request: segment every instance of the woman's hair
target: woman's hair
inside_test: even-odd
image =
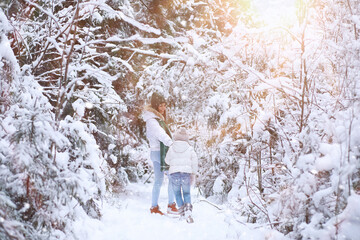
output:
[[[166,101],[164,97],[160,94],[156,92],[155,91],[152,95],[151,100],[151,107],[158,111],[158,107],[161,105],[159,104],[166,103]]]
[[[155,91],[152,95],[151,100],[151,107],[157,111],[159,111],[159,107],[162,103],[166,103],[166,101],[164,97],[160,94],[156,92]],[[166,109],[163,115],[163,116],[166,121]]]

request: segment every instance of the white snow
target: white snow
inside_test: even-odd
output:
[[[360,207],[359,209],[360,201],[360,196],[355,194],[351,196],[350,196],[348,200],[348,205],[342,214],[340,214],[338,221],[340,224],[339,234],[340,238],[338,239],[358,239],[360,235]]]
[[[62,168],[66,168],[67,165],[69,160],[69,156],[68,152],[57,152],[56,155],[56,162],[58,166]]]
[[[5,15],[1,9],[0,10],[0,68],[4,69],[3,68],[4,64],[2,60],[3,59],[9,61],[9,63],[11,63],[12,68],[14,68],[13,72],[19,72],[19,66],[18,66],[16,57],[14,54],[10,45],[10,42],[7,37],[4,31],[10,31],[12,28]]]
[[[177,217],[155,215],[150,213],[152,183],[144,184],[140,182],[138,183],[130,183],[122,193],[107,196],[107,201],[100,203],[103,215],[101,220],[92,219],[84,215],[75,222],[74,233],[79,239],[94,240],[110,240],[114,239],[129,240],[160,240],[164,239],[179,240],[188,240],[192,239],[201,240],[222,240],[226,239],[233,240],[284,240],[289,239],[278,231],[256,224],[247,224],[245,219],[238,219],[226,205],[217,205],[206,200],[201,196],[196,188],[192,186],[192,199],[194,224],[188,224],[185,220],[181,220]],[[168,181],[165,179],[160,195],[159,204],[161,211],[166,211],[167,203],[167,187]]]
[[[192,187],[193,216],[195,223],[189,224],[184,220],[180,220],[175,217],[163,216],[152,214],[150,212],[152,183],[142,184],[144,183],[131,183],[119,197],[110,196],[109,200],[114,203],[103,202],[103,216],[101,221],[90,219],[79,219],[76,223],[76,234],[85,240],[110,240],[114,239],[131,240],[139,240],[143,239],[152,240],[166,239],[179,240],[186,239],[209,240],[222,240],[227,238],[229,226],[225,221],[226,214],[208,203],[201,201],[201,197],[198,197],[196,189]],[[164,182],[159,201],[160,210],[166,211],[167,203],[167,183]]]
[[[102,21],[103,23],[104,18],[97,12],[96,12],[91,16],[93,17],[93,21],[101,23]]]
[[[213,190],[213,192],[219,194],[223,193],[225,184],[224,181],[225,178],[226,180],[226,176],[223,174],[222,174],[218,177],[217,177],[214,183]]]
[[[83,100],[81,99],[76,100],[73,104],[72,102],[72,105],[73,107],[79,117],[83,117],[85,112],[85,104]]]
[[[324,156],[317,159],[316,158],[315,166],[316,164],[316,169],[320,171],[328,171],[338,166],[341,159],[341,146],[338,144],[331,144],[321,143],[319,149],[320,153],[324,155]]]

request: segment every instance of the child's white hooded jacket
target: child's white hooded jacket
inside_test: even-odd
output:
[[[193,147],[190,146],[188,142],[184,141],[174,141],[170,148],[169,149],[166,156],[165,161],[169,166],[170,164],[169,174],[179,172],[194,174],[196,174],[198,169],[198,161],[197,156],[193,148]]]

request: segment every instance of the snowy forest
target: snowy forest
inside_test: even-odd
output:
[[[76,221],[86,218],[101,221],[103,214],[103,204],[121,193],[126,195],[126,186],[133,183],[142,183],[151,178],[148,143],[145,134],[145,124],[141,115],[153,92],[161,92],[167,100],[168,123],[172,132],[181,127],[187,128],[199,160],[199,171],[195,188],[208,202],[227,207],[228,239],[251,239],[239,237],[244,225],[278,234],[263,239],[359,239],[360,231],[360,0],[81,0],[0,0],[0,239],[84,239],[76,229]]]

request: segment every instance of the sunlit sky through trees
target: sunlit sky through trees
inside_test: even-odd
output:
[[[297,19],[297,10],[300,5],[300,0],[252,0],[254,8],[255,14],[259,19],[259,21],[263,23],[266,26],[272,27],[277,26],[284,26],[288,27],[295,24]]]

